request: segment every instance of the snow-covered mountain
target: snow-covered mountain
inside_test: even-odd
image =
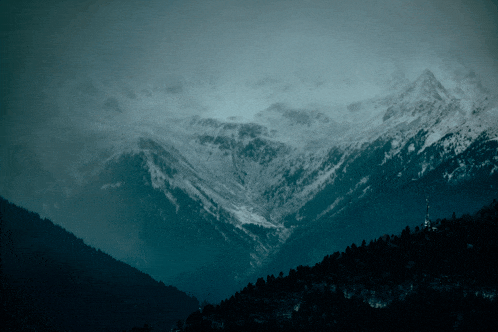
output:
[[[310,264],[322,259],[324,255],[376,233],[400,229],[391,215],[406,215],[405,224],[419,224],[423,220],[426,196],[430,196],[435,216],[467,212],[482,205],[495,195],[498,184],[498,121],[496,104],[473,75],[462,80],[454,91],[447,90],[430,71],[426,69],[418,79],[399,92],[380,98],[362,101],[328,112],[321,110],[294,109],[284,104],[275,104],[258,114],[252,124],[196,117],[177,121],[173,129],[161,135],[143,135],[134,146],[109,158],[100,172],[90,177],[84,189],[65,202],[55,213],[57,221],[67,217],[85,221],[78,233],[85,236],[85,228],[102,228],[101,236],[92,235],[89,241],[154,276],[203,297],[218,299],[232,292],[254,275],[278,272],[300,264]]]

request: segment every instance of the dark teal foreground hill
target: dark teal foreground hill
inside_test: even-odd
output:
[[[299,266],[284,277],[282,272],[278,277],[270,276],[260,278],[218,305],[206,305],[203,309],[192,314],[177,330],[186,331],[402,331],[498,331],[498,223],[498,203],[495,201],[472,216],[468,215],[457,218],[439,220],[429,228],[417,226],[414,231],[407,227],[398,235],[385,235],[368,243],[348,246],[344,252],[338,252],[327,256],[313,267]]]
[[[169,330],[179,319],[183,319],[198,308],[198,301],[175,288],[156,281],[149,276],[126,264],[118,261],[106,254],[84,244],[82,240],[46,219],[41,219],[39,215],[18,207],[0,197],[1,263],[0,269],[2,330],[13,331],[121,331],[143,326],[147,323],[155,331]]]

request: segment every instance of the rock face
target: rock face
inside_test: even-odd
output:
[[[403,215],[405,224],[420,224],[424,219],[426,197],[430,196],[434,217],[454,212],[463,213],[477,208],[496,195],[498,175],[497,109],[474,78],[463,80],[456,91],[447,91],[430,70],[425,70],[418,79],[400,92],[381,98],[362,101],[327,114],[318,110],[292,109],[283,104],[275,104],[257,115],[254,123],[242,123],[195,117],[177,122],[171,132],[138,139],[134,147],[113,155],[99,172],[88,177],[84,188],[46,213],[63,225],[67,219],[80,220],[81,228],[72,230],[94,245],[166,282],[172,283],[201,297],[220,299],[236,290],[254,275],[273,273],[301,264],[312,264],[330,252],[375,233],[388,233],[400,226],[393,215]],[[96,228],[113,235],[113,241],[90,230]]]

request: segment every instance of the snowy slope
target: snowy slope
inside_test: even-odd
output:
[[[492,126],[496,111],[481,94],[470,109],[469,102],[476,94],[467,93],[458,98],[444,88],[431,71],[426,70],[402,91],[389,96],[365,101],[341,110],[342,116],[334,119],[317,110],[291,109],[279,103],[259,113],[254,123],[223,122],[211,119],[195,118],[185,124],[186,132],[190,132],[189,148],[183,147],[185,157],[197,166],[198,176],[203,179],[205,188],[210,188],[210,197],[227,210],[240,224],[252,224],[276,230],[281,241],[270,248],[263,245],[266,256],[258,261],[259,265],[291,237],[295,227],[307,226],[311,221],[326,220],[351,209],[358,203],[381,191],[392,191],[423,179],[438,167],[468,150],[471,145],[485,137],[489,140],[497,136]],[[459,83],[469,91],[479,90],[477,81]],[[482,163],[494,170],[496,159],[491,157]],[[456,180],[448,169],[446,177],[448,184]]]
[[[404,201],[424,202],[427,194],[435,196],[434,191],[446,193],[477,181],[484,203],[493,192],[492,186],[498,175],[498,111],[493,100],[472,75],[459,82],[458,89],[448,91],[427,69],[412,83],[390,95],[358,102],[328,113],[320,109],[294,109],[283,104],[275,104],[259,113],[252,124],[195,117],[177,121],[163,130],[157,128],[141,135],[133,149],[120,152],[108,159],[104,170],[92,179],[87,189],[88,197],[97,196],[114,212],[124,208],[111,198],[121,194],[144,203],[140,211],[131,209],[123,217],[139,220],[119,229],[113,224],[100,226],[126,241],[132,241],[129,234],[138,234],[144,255],[151,262],[134,263],[160,279],[176,280],[185,289],[206,290],[207,284],[219,293],[224,286],[228,293],[252,275],[278,268],[320,259],[336,245],[367,233],[368,229],[399,229],[385,214],[386,208],[399,209],[416,219],[419,206]],[[206,277],[218,275],[220,269],[228,271],[224,280],[197,282],[200,274]],[[453,206],[471,207],[473,203],[482,205],[478,198],[465,204],[456,202]],[[132,250],[115,249],[115,256],[126,257]],[[183,262],[175,262],[174,256],[193,256]],[[94,246],[101,246],[105,238],[94,238]],[[169,264],[177,272],[164,272]],[[138,262],[136,257],[128,257],[128,263]],[[101,212],[93,217],[104,219]],[[458,196],[447,194],[457,202]]]

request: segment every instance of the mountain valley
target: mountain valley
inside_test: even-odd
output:
[[[257,114],[252,123],[205,118],[197,116],[171,120],[166,127],[159,126],[135,135],[136,139],[124,148],[115,149],[90,172],[80,168],[82,183],[64,195],[54,187],[42,193],[45,202],[41,213],[83,238],[87,242],[161,280],[209,301],[221,300],[257,275],[266,275],[303,264],[314,264],[327,254],[373,233],[390,233],[399,228],[399,215],[407,225],[418,225],[423,221],[426,197],[430,198],[431,216],[435,219],[455,212],[459,215],[477,209],[495,196],[498,185],[498,119],[496,98],[488,94],[472,74],[455,89],[447,90],[430,71],[426,70],[412,83],[390,95],[355,103],[329,112],[319,109],[293,109],[283,104],[275,104]]]

